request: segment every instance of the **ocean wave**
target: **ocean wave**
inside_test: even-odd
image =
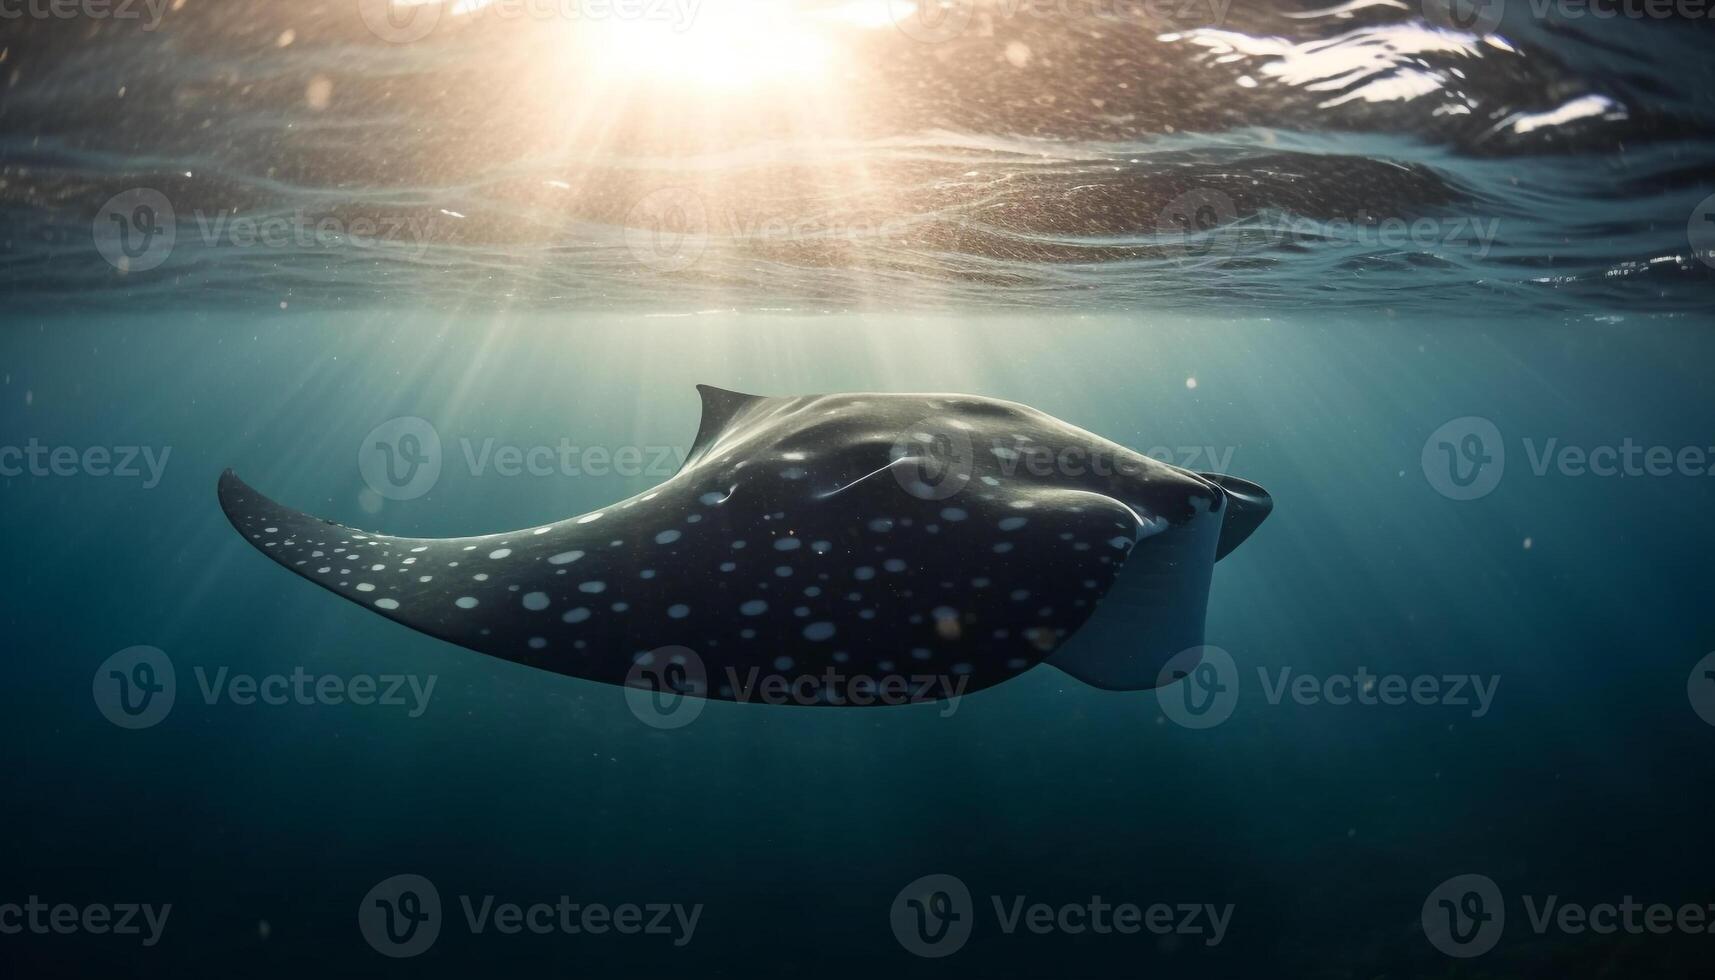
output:
[[[898,0],[829,4],[638,0],[627,20],[581,0],[421,3],[382,12],[369,3],[166,5],[159,21],[5,21],[0,102],[0,279],[16,308],[395,303],[642,309],[1326,308],[1443,309],[1450,300],[1551,311],[1602,308],[1706,309],[1714,263],[1715,130],[1691,79],[1708,73],[1703,24],[1514,18],[1460,25],[1433,8],[1380,0],[1329,8],[1227,5],[1210,0],[964,0],[918,10]]]

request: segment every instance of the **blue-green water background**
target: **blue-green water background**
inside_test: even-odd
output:
[[[377,312],[20,317],[0,333],[0,427],[14,444],[172,446],[162,483],[79,477],[0,480],[6,666],[0,893],[77,902],[173,902],[170,924],[155,949],[81,937],[7,937],[18,976],[165,975],[909,976],[1086,977],[1696,975],[1710,937],[1535,937],[1516,920],[1498,949],[1474,966],[1443,957],[1420,934],[1423,896],[1449,875],[1479,871],[1508,891],[1584,901],[1710,901],[1709,753],[1715,734],[1687,704],[1686,674],[1711,649],[1710,478],[1535,477],[1520,442],[1708,446],[1708,319],[1568,316],[1486,322],[1480,309],[1449,310],[1446,319],[1109,316],[1003,318],[516,315],[484,321],[401,308]],[[714,703],[688,728],[657,732],[630,714],[620,690],[503,663],[406,631],[289,575],[239,539],[215,506],[215,477],[228,465],[277,499],[346,524],[419,536],[532,526],[639,492],[652,479],[468,475],[455,443],[687,446],[697,424],[697,381],[769,394],[845,390],[957,390],[1015,399],[1134,447],[1230,446],[1232,471],[1271,490],[1277,512],[1217,573],[1207,635],[1239,662],[1242,698],[1227,724],[1195,732],[1165,721],[1154,694],[1098,692],[1046,667],[963,701],[950,718],[932,706],[849,712]],[[375,882],[406,871],[434,880],[454,920],[454,898],[705,903],[696,939],[682,950],[651,937],[473,937],[451,924],[421,959],[383,960],[359,936],[355,910]],[[935,872],[957,874],[978,898],[1234,903],[1233,923],[1220,947],[1141,936],[1005,936],[988,916],[953,961],[917,960],[894,941],[887,912],[901,886]],[[195,694],[194,666],[263,675],[302,666],[315,673],[435,674],[435,696],[421,718],[385,707],[207,705]],[[1499,675],[1494,708],[1268,705],[1255,668]],[[365,508],[355,454],[365,432],[400,414],[429,419],[448,443],[445,475],[426,497]],[[179,701],[163,724],[135,733],[108,724],[89,697],[96,665],[134,643],[161,647],[178,665]],[[1508,471],[1494,494],[1464,503],[1437,494],[1418,463],[1425,438],[1448,418],[1487,416],[1507,439]]]

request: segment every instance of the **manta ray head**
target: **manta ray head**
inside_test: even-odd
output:
[[[740,468],[772,463],[788,474],[815,474],[824,500],[869,483],[940,507],[940,514],[993,513],[999,530],[1022,526],[1035,515],[1113,509],[1120,517],[1108,542],[1091,542],[1066,529],[1055,533],[1053,543],[1073,551],[1066,573],[1114,559],[1112,553],[1088,558],[1105,544],[1125,553],[1094,614],[1056,648],[1046,662],[1094,686],[1121,691],[1158,687],[1170,660],[1179,670],[1196,663],[1178,655],[1201,646],[1214,565],[1252,534],[1272,510],[1272,497],[1258,485],[1232,476],[1193,472],[1140,453],[1021,403],[971,395],[863,394],[794,399],[751,396],[701,385],[705,414],[688,466],[731,466],[730,481],[735,488],[748,482]],[[1038,553],[1017,560],[1054,561],[1054,552]]]
[[[1156,687],[1178,677],[1167,669],[1184,670],[1198,659],[1181,655],[1201,647],[1214,564],[1248,538],[1272,511],[1272,497],[1258,485],[1232,476],[1190,471],[1135,451],[1023,405],[982,398],[980,411],[963,414],[964,429],[972,435],[971,457],[978,466],[992,456],[1004,479],[1028,489],[1028,499],[1012,503],[1076,505],[1079,497],[1113,502],[1130,514],[1135,543],[1094,613],[1046,662],[1091,685],[1116,691]],[[987,424],[971,425],[972,415],[987,420]],[[955,439],[955,452],[964,448],[963,439]]]

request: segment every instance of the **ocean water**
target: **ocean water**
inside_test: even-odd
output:
[[[444,976],[1519,977],[1708,975],[1715,893],[1708,829],[1715,722],[1711,397],[1715,179],[1708,22],[1508,4],[1498,22],[1432,4],[950,6],[931,19],[897,5],[703,5],[681,23],[572,7],[415,6],[378,21],[373,4],[192,4],[149,18],[23,16],[0,21],[0,539],[5,545],[0,957],[7,977]],[[299,580],[233,531],[215,496],[227,468],[288,507],[382,534],[443,538],[537,527],[645,492],[677,471],[699,426],[698,383],[752,393],[963,392],[1013,400],[1189,470],[1233,474],[1268,488],[1274,514],[1214,571],[1204,673],[1155,690],[1101,691],[1047,665],[953,701],[858,710],[701,701],[672,728],[632,691],[490,658],[411,631]],[[436,474],[377,479],[377,434]],[[173,692],[132,700],[139,656]],[[266,704],[244,684],[301,676],[303,686]],[[692,592],[715,588],[698,569],[671,569]]]

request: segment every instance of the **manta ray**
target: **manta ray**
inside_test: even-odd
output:
[[[699,384],[703,417],[685,462],[676,475],[645,493],[578,516],[508,533],[441,539],[395,537],[358,530],[291,510],[259,494],[228,469],[218,481],[219,502],[234,527],[263,554],[314,583],[410,628],[491,656],[583,679],[641,687],[640,666],[692,658],[700,669],[676,674],[678,692],[711,699],[745,700],[739,677],[786,676],[813,692],[841,677],[957,677],[959,693],[992,686],[1046,663],[1100,689],[1138,690],[1163,684],[1165,666],[1201,645],[1213,567],[1251,534],[1273,508],[1269,494],[1246,480],[1179,469],[1013,401],[959,394],[849,394],[761,397]],[[950,696],[951,684],[912,689],[912,700]],[[811,695],[806,704],[852,703]]]

